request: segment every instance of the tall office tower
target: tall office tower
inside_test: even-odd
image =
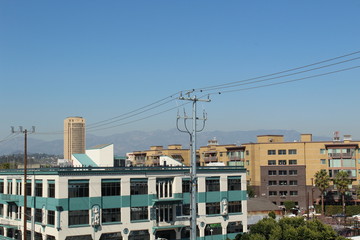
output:
[[[85,119],[81,117],[69,117],[64,120],[64,159],[71,160],[71,155],[75,153],[85,153]]]

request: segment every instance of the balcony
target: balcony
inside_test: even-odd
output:
[[[229,161],[244,161],[244,158],[240,156],[229,156]]]
[[[344,159],[350,159],[354,157],[354,153],[330,153],[327,155],[331,158]]]
[[[217,156],[208,156],[204,157],[204,162],[208,163],[211,162],[218,162],[218,160]]]

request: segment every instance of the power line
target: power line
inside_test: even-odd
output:
[[[287,77],[304,73],[321,69],[337,65],[352,61],[360,59],[360,57],[342,61],[335,63],[330,64],[314,68],[301,71],[293,73],[282,75],[275,77],[268,78],[260,80],[252,81],[254,80],[244,80],[240,83],[241,82],[237,82],[237,84],[234,84],[230,86],[228,84],[228,86],[213,88],[206,88],[210,90],[201,90],[201,92],[204,92],[212,90],[220,89],[231,88],[243,85],[247,85],[256,83],[261,82],[269,81],[281,78]]]
[[[268,87],[276,85],[284,84],[292,82],[300,81],[312,78],[333,74],[341,72],[348,71],[353,69],[360,68],[360,65],[352,67],[349,68],[343,69],[342,69],[330,72],[314,75],[301,78],[283,81],[274,83],[266,84],[258,86],[251,87],[245,88],[236,89],[232,90],[222,91],[210,93],[209,94],[210,95],[220,94],[234,92],[240,91],[244,91],[259,88]],[[205,96],[208,95],[208,94],[203,95]]]
[[[240,86],[264,82],[309,72],[353,61],[360,59],[360,57],[353,58],[330,64],[283,75],[277,76],[275,75],[291,72],[296,70],[303,69],[328,62],[347,57],[360,53],[360,51],[356,51],[351,53],[329,59],[306,65],[274,73],[252,78],[238,81],[232,82],[211,86],[191,90],[194,91],[207,92],[215,90],[220,90],[208,94],[214,95],[212,94],[226,93],[249,90],[259,88],[288,83],[322,76],[350,70],[360,67],[358,66],[338,70],[295,79],[249,87],[230,90],[220,91],[228,88],[232,88]],[[95,131],[109,129],[129,124],[150,118],[172,110],[179,107],[172,107],[160,112],[119,124],[111,125],[112,124],[130,119],[165,105],[175,100],[174,96],[184,91],[180,91],[176,93],[134,110],[108,119],[90,124],[88,129],[91,131]],[[53,132],[36,133],[39,134],[63,134],[65,131],[57,131]],[[262,79],[262,78],[269,77],[271,78]]]
[[[266,77],[270,77],[276,75],[282,74],[284,73],[293,71],[309,67],[332,61],[338,59],[343,58],[357,54],[359,54],[360,52],[360,51],[356,51],[354,52],[336,57],[324,60],[310,64],[282,71],[264,75],[257,77],[247,79],[243,80],[226,83],[217,85],[209,86],[201,88],[198,88],[196,89],[197,91],[206,90],[210,88],[216,88],[220,87],[234,84],[244,82],[258,79]]]

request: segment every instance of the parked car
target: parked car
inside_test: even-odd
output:
[[[360,221],[360,214],[356,214],[358,215],[354,215],[351,217],[355,220],[356,220]]]

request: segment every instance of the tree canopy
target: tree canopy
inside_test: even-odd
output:
[[[340,236],[329,226],[324,224],[316,219],[307,221],[302,217],[297,217],[289,218],[285,217],[277,221],[272,218],[265,218],[260,221],[256,224],[250,227],[250,231],[241,235],[239,234],[236,238],[236,240],[301,240],[305,239],[310,240],[321,240],[325,239],[330,240],[343,240],[347,239],[341,236]]]

